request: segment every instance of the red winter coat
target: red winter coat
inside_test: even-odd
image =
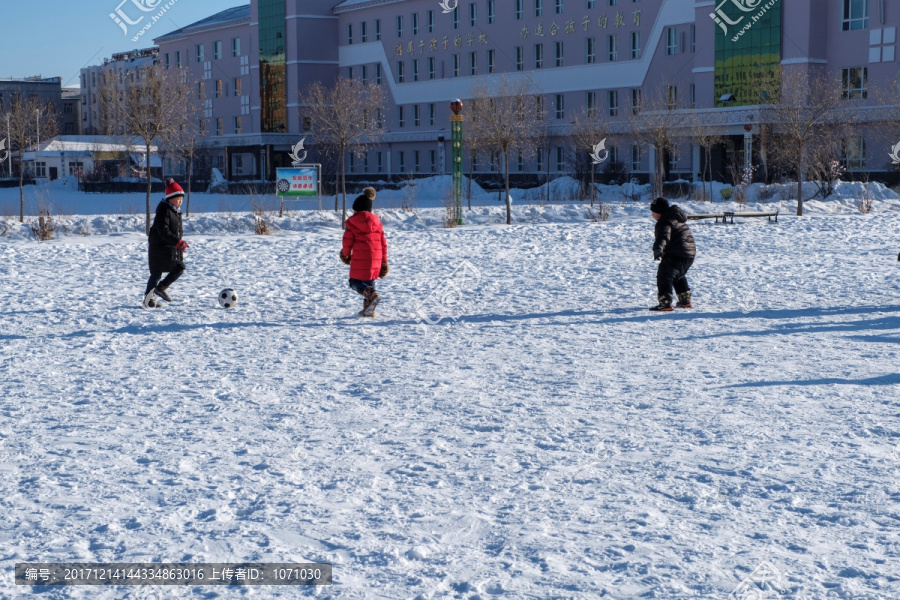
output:
[[[366,281],[376,280],[379,276],[382,264],[387,263],[387,245],[381,221],[375,214],[367,211],[360,211],[347,219],[343,239],[342,254],[351,257],[349,278]]]

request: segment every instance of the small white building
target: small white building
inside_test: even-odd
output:
[[[123,143],[120,138],[112,138],[105,136],[58,136],[49,140],[41,142],[37,150],[26,150],[23,154],[23,160],[26,172],[30,171],[35,179],[52,181],[61,177],[72,176],[82,179],[86,175],[101,169],[107,169],[111,178],[146,178],[146,145],[139,138],[130,143]],[[151,146],[150,166],[152,175],[157,178],[162,178],[162,163],[157,146]]]

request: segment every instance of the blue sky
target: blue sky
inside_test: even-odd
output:
[[[62,77],[63,87],[78,87],[81,67],[98,64],[115,53],[153,46],[153,39],[229,8],[249,4],[249,0],[126,0],[123,5],[121,0],[45,0],[17,1],[7,0],[4,4],[0,21],[0,78],[33,76]],[[155,24],[135,43],[132,39],[151,16],[156,15],[165,5],[175,2]],[[109,15],[118,9],[131,21],[137,21],[140,16],[148,15],[138,25],[127,25],[128,36]],[[152,12],[141,12],[134,3],[153,8]]]

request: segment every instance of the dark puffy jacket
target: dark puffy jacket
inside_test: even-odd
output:
[[[367,281],[376,280],[379,276],[382,264],[387,263],[387,244],[380,219],[373,213],[366,211],[359,211],[347,219],[343,240],[342,251],[343,255],[351,257],[349,278]]]
[[[685,213],[676,205],[671,205],[655,224],[655,239],[653,250],[655,256],[678,258],[694,258],[696,253],[696,246],[690,229],[686,223],[687,221]]]
[[[155,217],[149,233],[149,269],[154,272],[171,272],[183,259],[182,252],[175,247],[178,241],[182,239],[182,216],[169,202],[163,201],[157,207]]]

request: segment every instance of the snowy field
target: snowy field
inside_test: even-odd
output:
[[[900,265],[900,213],[895,195],[861,216],[847,193],[842,201],[809,205],[813,216],[745,220],[734,225],[692,222],[700,254],[690,274],[696,309],[665,314],[646,312],[655,301],[652,225],[646,206],[615,206],[611,221],[593,222],[582,205],[518,208],[516,225],[502,226],[499,202],[467,212],[468,227],[441,229],[440,208],[384,211],[391,271],[378,287],[384,298],[373,321],[356,317],[362,301],[346,287],[347,268],[339,262],[340,218],[314,211],[285,218],[273,236],[255,236],[230,221],[247,215],[199,215],[186,221],[188,271],[172,288],[174,304],[148,312],[138,305],[146,278],[146,245],[139,216],[89,216],[71,222],[72,231],[50,242],[35,242],[13,224],[0,239],[0,598],[91,599],[221,598],[452,599],[894,599],[900,596]],[[38,588],[41,594],[12,584],[13,563],[24,562],[332,562],[335,585],[317,588]],[[215,295],[226,286],[241,294],[236,309],[219,309]]]

